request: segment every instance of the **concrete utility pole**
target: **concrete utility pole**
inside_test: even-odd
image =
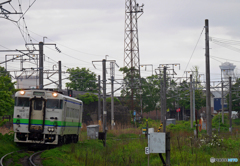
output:
[[[103,80],[103,126],[104,124],[103,129],[104,134],[105,132],[105,137],[104,146],[106,146],[106,139],[107,133],[106,135],[107,131],[107,117],[106,102],[106,80],[107,82],[106,77],[106,59],[103,59],[102,62],[102,68],[103,72],[102,70]]]
[[[196,119],[195,118],[195,79],[193,79],[193,89],[192,87],[193,91],[193,97],[192,95],[193,103],[192,101],[193,107],[193,121],[194,123]]]
[[[101,117],[102,119],[101,114],[101,86],[100,75],[98,75],[98,118],[99,126],[101,126]]]
[[[62,90],[62,72],[61,61],[58,61],[59,77],[59,82],[58,89],[61,90]]]
[[[163,97],[164,99],[163,94],[163,81],[161,77],[161,75],[159,76],[160,80],[161,87],[160,92],[160,98],[161,102],[160,100],[161,108],[161,115],[160,120],[161,118],[161,123],[163,123],[164,119],[164,110],[163,112],[164,108],[163,104],[164,102]]]
[[[193,89],[192,87],[193,91],[193,97],[192,95],[193,103],[192,101],[193,105],[193,125],[195,121],[197,121],[196,117],[195,113],[196,115],[195,108],[195,82],[196,84],[195,79],[193,79]],[[194,134],[196,137],[197,133],[196,128],[194,128]]]
[[[229,77],[229,123],[230,127],[229,125],[229,131],[232,132],[232,117],[231,119],[232,111],[232,84],[231,86],[232,82],[231,84],[232,80],[231,82],[232,77]]]
[[[105,142],[106,144],[106,140],[107,124],[107,118],[106,101],[106,81],[107,83],[106,76],[106,62],[112,62],[118,67],[119,67],[116,62],[115,60],[108,60],[104,59],[101,61],[92,61],[92,65],[93,64],[94,68],[96,68],[94,64],[93,63],[95,62],[102,62],[102,67],[103,83],[103,131],[105,134]],[[98,77],[99,91],[99,98],[100,96],[100,76]],[[114,75],[114,71],[112,70],[111,69],[111,74]],[[114,121],[114,114],[112,114],[113,119]],[[113,92],[114,92],[112,88],[112,95],[113,97]],[[101,120],[100,114],[99,116],[99,120]],[[99,110],[100,108],[100,103],[99,105]],[[113,66],[112,68],[114,68],[114,64]]]
[[[104,126],[103,131],[104,133],[107,129],[107,118],[106,103],[106,80],[107,82],[106,77],[106,59],[103,59],[102,62],[102,68],[103,72],[102,70],[103,80],[103,122]]]
[[[221,100],[222,110],[222,122],[224,125],[224,98],[223,85],[224,85],[223,82],[223,80],[221,84],[222,84],[221,90],[222,88],[222,96]]]
[[[43,47],[44,43],[43,42],[39,42],[39,89],[41,89],[42,91],[43,87]]]
[[[210,67],[209,50],[209,26],[207,18],[205,21],[205,51],[206,67],[206,106],[207,122],[207,134],[210,136],[212,136],[212,124],[211,109],[210,88]]]
[[[193,96],[192,83],[192,73],[190,76],[190,114],[191,128],[193,128]]]
[[[111,81],[111,129],[115,128],[114,127],[114,78],[115,72],[114,74],[115,68],[114,69],[115,65],[115,62],[110,62],[110,66],[111,70],[110,69]]]
[[[168,67],[164,66],[164,76],[163,91],[163,132],[166,132],[166,72],[167,68]]]

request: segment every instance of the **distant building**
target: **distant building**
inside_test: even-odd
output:
[[[214,112],[217,111],[215,112],[222,110],[222,103],[221,105],[222,101],[222,92],[220,91],[212,91],[211,93],[213,94],[214,98]],[[224,101],[224,109],[227,109],[227,104],[225,100]]]

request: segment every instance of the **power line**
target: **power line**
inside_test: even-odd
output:
[[[217,57],[213,56],[210,57],[212,57],[225,60],[227,61],[240,62],[240,61],[233,60],[222,58]]]
[[[200,35],[194,48],[190,58],[184,71],[186,71],[186,70],[188,66],[195,51],[201,37],[204,29],[206,27],[203,27],[203,28]],[[182,78],[184,74],[185,73],[183,73]]]

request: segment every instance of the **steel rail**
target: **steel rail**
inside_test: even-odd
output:
[[[36,166],[38,165],[35,165],[33,161],[32,162],[33,156],[34,156],[39,153],[42,153],[44,151],[40,151],[38,152],[37,152],[33,154],[29,157],[29,161],[32,166]]]
[[[0,166],[3,166],[3,161],[5,157],[15,152],[19,152],[23,150],[18,150],[20,151],[14,151],[6,154],[1,158],[0,162]]]
[[[4,158],[8,155],[14,153],[16,151],[12,151],[14,152],[11,152],[3,156],[0,161],[0,165],[3,166],[3,162],[2,164]]]

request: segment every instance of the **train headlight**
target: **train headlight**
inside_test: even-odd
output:
[[[51,94],[54,96],[52,97],[57,97],[58,95],[59,94],[55,92]]]
[[[20,90],[20,94],[23,95],[25,94],[25,91],[22,90],[21,92]]]
[[[54,128],[50,127],[48,129],[49,132],[54,132]]]

